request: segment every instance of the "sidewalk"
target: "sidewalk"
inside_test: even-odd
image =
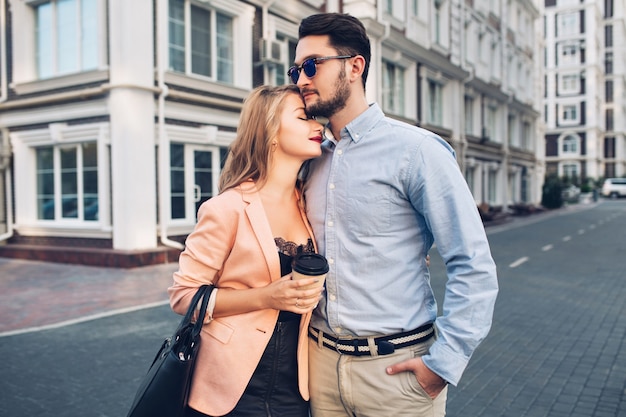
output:
[[[0,336],[51,326],[55,327],[72,322],[78,322],[101,316],[167,303],[167,288],[172,284],[172,274],[179,267],[177,263],[162,264],[131,269],[106,268],[4,258],[0,258]]]

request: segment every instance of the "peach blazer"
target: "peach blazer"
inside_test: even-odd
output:
[[[185,313],[196,289],[203,284],[213,283],[218,287],[241,289],[264,286],[280,278],[280,262],[273,236],[259,195],[254,182],[249,181],[236,188],[231,189],[204,202],[198,212],[198,222],[194,230],[187,238],[185,250],[180,255],[178,271],[174,273],[174,283],[168,290],[172,309],[179,314]],[[200,412],[214,416],[221,416],[231,411],[242,395],[272,335],[278,316],[278,310],[267,309],[244,314],[214,319],[202,329],[200,346],[190,392],[189,405]],[[309,400],[307,330],[311,313],[302,316],[297,352],[299,388],[304,399]],[[300,211],[311,236],[312,232],[304,212]]]

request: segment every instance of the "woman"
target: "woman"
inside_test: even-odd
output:
[[[174,285],[168,289],[172,310],[184,315],[197,287],[211,282],[216,286],[214,310],[207,314],[201,336],[200,349],[192,382],[187,416],[260,416],[305,417],[309,416],[308,397],[307,330],[311,311],[319,301],[321,289],[301,289],[315,282],[315,278],[294,281],[290,279],[292,257],[299,251],[315,251],[313,235],[305,216],[297,182],[298,174],[303,162],[321,155],[322,125],[308,117],[297,86],[263,87],[254,89],[243,105],[239,127],[220,179],[220,194],[202,204],[199,210],[197,228],[187,237],[186,248],[179,259],[179,269],[174,275]]]

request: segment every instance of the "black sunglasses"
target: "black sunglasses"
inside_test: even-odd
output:
[[[291,81],[295,84],[298,82],[300,74],[300,70],[303,70],[305,75],[309,78],[312,78],[316,73],[316,65],[320,62],[332,59],[343,59],[352,58],[357,55],[342,55],[340,56],[331,56],[323,57],[311,58],[304,60],[300,66],[294,66],[290,67],[287,73]]]

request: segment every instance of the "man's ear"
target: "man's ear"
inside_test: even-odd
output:
[[[360,82],[365,66],[365,58],[360,55],[358,55],[348,60],[350,64],[350,70],[348,75],[351,82],[358,81]]]

